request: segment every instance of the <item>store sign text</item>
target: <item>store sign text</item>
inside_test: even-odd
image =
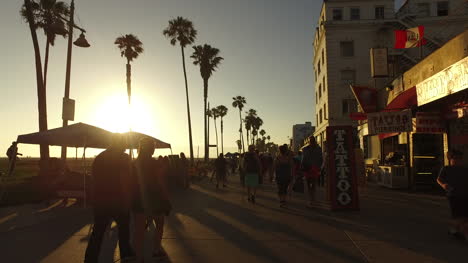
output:
[[[369,134],[392,133],[410,131],[412,130],[411,111],[409,110],[403,110],[405,111],[388,112],[368,113],[368,120]]]
[[[425,80],[416,86],[418,106],[420,106],[441,98],[451,94],[468,88],[468,57],[465,58],[440,72]]]

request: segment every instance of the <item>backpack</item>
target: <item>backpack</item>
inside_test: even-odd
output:
[[[244,159],[244,163],[245,171],[248,173],[257,173],[258,171],[258,164],[254,154],[252,153],[246,153]]]

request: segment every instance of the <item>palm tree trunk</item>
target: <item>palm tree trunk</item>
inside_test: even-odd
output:
[[[192,135],[191,118],[189,100],[188,86],[185,62],[185,60],[184,49],[182,45],[181,48],[182,55],[183,69],[185,82],[187,111],[188,119],[189,138],[190,158],[192,167],[193,165],[194,167],[194,159],[193,148]]]
[[[130,61],[127,61],[126,68],[126,76],[127,88],[128,102],[130,106],[131,104],[131,66]]]
[[[212,118],[214,119],[215,132],[216,138],[216,144],[217,156],[219,156],[218,140],[218,135],[217,131],[216,118]]]
[[[44,88],[47,89],[47,78],[48,66],[49,54],[50,44],[49,37],[47,37],[46,46],[45,57],[44,66],[43,83]]]
[[[243,134],[242,127],[242,123],[241,110],[239,107],[240,126],[240,137],[242,145],[242,150],[244,154],[245,152],[245,148]]]
[[[207,120],[207,106],[208,80],[206,79],[203,80],[204,84],[204,107],[203,111],[204,115],[204,123],[205,147],[205,156],[204,158],[206,163],[209,159],[209,150],[208,139]]]
[[[223,137],[223,119],[221,116],[221,149],[222,147],[221,151],[224,156],[224,152]]]
[[[30,0],[24,0],[25,5],[27,14],[28,22],[33,42],[34,51],[35,55],[36,77],[37,89],[38,105],[38,109],[39,131],[43,131],[47,130],[47,123],[46,90],[44,84],[42,72],[42,68],[40,52],[37,35],[35,29],[34,24],[34,20],[31,8],[31,4]],[[45,160],[49,158],[49,150],[48,145],[44,144],[40,144],[40,156],[41,160]]]

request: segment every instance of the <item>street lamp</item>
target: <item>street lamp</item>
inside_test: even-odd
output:
[[[84,36],[85,30],[79,27],[74,24],[74,0],[72,0],[70,7],[70,20],[68,21],[62,17],[62,19],[68,22],[68,41],[67,56],[66,72],[65,89],[65,93],[63,101],[63,108],[62,113],[63,127],[68,126],[68,120],[74,120],[74,101],[69,99],[70,87],[71,62],[72,52],[72,45],[73,29],[75,28],[80,29],[81,33],[78,39],[73,43],[79,47],[89,47],[90,45]],[[65,161],[67,154],[67,147],[62,145],[61,159]]]

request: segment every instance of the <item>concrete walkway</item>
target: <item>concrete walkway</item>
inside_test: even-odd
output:
[[[449,210],[445,197],[408,193],[369,186],[361,197],[361,212],[335,212],[306,208],[303,195],[295,194],[292,201],[287,208],[280,208],[277,201],[275,185],[264,185],[257,198],[257,204],[253,205],[245,200],[244,193],[236,176],[230,178],[229,188],[217,189],[206,180],[191,186],[188,190],[174,193],[174,211],[168,218],[163,241],[163,245],[169,255],[167,262],[234,262],[357,262],[465,262],[468,243],[450,239],[446,233],[446,225],[449,219]],[[40,204],[0,209],[0,262],[82,262],[87,242],[91,220],[91,211],[72,205],[66,208],[54,206],[46,209]],[[100,262],[119,262],[116,228],[112,228],[105,237]],[[151,237],[148,232],[147,238],[149,258]]]

